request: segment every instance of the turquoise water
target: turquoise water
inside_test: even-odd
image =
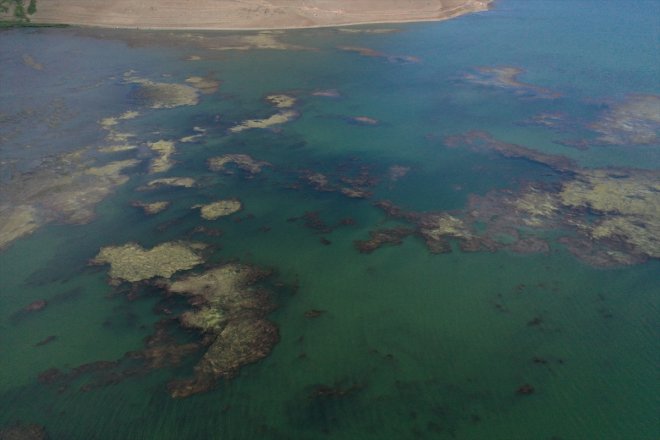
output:
[[[140,117],[120,122],[120,130],[135,133],[139,158],[149,158],[144,142],[190,136],[195,126],[208,130],[199,143],[177,143],[176,165],[164,175],[146,175],[146,164],[130,171],[130,180],[96,206],[96,219],[87,225],[48,224],[0,252],[0,428],[18,421],[43,424],[53,439],[283,438],[392,439],[653,439],[658,437],[658,320],[660,263],[656,260],[629,267],[602,269],[581,262],[552,240],[549,253],[520,255],[508,251],[431,254],[418,236],[364,255],[352,243],[368,237],[369,230],[401,224],[372,204],[384,198],[414,212],[464,209],[471,194],[483,195],[494,189],[518,189],[522,182],[562,178],[547,167],[524,160],[446,147],[442,138],[474,130],[489,131],[496,139],[574,158],[583,167],[624,166],[660,170],[660,146],[593,146],[585,151],[559,145],[558,140],[596,136],[583,126],[596,119],[606,105],[632,94],[660,94],[657,19],[660,7],[656,1],[498,1],[492,11],[440,23],[370,26],[401,30],[390,34],[346,34],[333,29],[295,30],[279,36],[282,41],[316,50],[216,51],[188,39],[144,38],[135,33],[66,29],[13,30],[0,33],[1,183],[36,168],[44,157],[106,144],[99,119],[139,109]],[[65,390],[38,383],[37,375],[50,368],[68,369],[99,360],[113,361],[140,348],[160,317],[154,309],[162,299],[153,288],[138,286],[139,299],[128,301],[125,288],[107,284],[107,268],[87,265],[101,247],[135,241],[146,247],[181,238],[208,242],[211,263],[235,260],[275,270],[270,282],[278,309],[269,316],[280,328],[280,341],[266,359],[243,368],[239,376],[206,393],[179,400],[170,399],[165,385],[174,377],[188,377],[197,358],[89,391],[79,390],[94,374],[82,375]],[[212,75],[222,82],[217,93],[201,96],[199,105],[163,110],[146,109],[121,77],[130,70],[149,80],[182,83],[187,77]],[[364,168],[379,180],[370,199],[349,199],[335,192],[319,191],[299,180],[303,169],[338,177]],[[555,100],[520,96],[508,88],[481,86],[464,80],[464,75],[484,66],[513,66],[524,70],[518,80],[562,94]],[[275,110],[262,99],[273,92],[295,95],[300,118],[274,129],[227,132],[238,121],[271,116]],[[241,171],[230,175],[208,171],[206,158],[239,152],[274,165],[252,179]],[[191,206],[220,198],[240,198],[245,209],[232,217],[205,222]],[[198,179],[198,188],[136,192],[137,187],[161,176],[189,176]],[[574,124],[560,132],[519,123],[541,112],[563,112]],[[391,55],[419,57],[420,63],[404,64],[336,49],[340,46],[367,47]],[[173,202],[169,210],[149,217],[128,205],[136,200]],[[318,232],[290,219],[316,210],[332,232]],[[393,182],[387,178],[392,164],[411,168],[407,175]],[[314,396],[320,385],[346,390],[344,396]],[[22,308],[41,298],[49,302],[41,312],[19,313]],[[190,233],[200,224],[223,230],[218,237]],[[379,125],[359,125],[346,119],[357,115],[378,119]],[[24,65],[25,53],[44,66],[42,71]],[[339,98],[313,96],[314,91],[337,89]],[[533,384],[534,394],[522,396],[515,391],[524,384]],[[131,152],[99,157],[104,161],[136,156]],[[304,317],[311,308],[325,311],[319,318]],[[52,334],[58,338],[42,347],[34,345]],[[334,226],[347,217],[356,224]],[[180,330],[181,339],[195,337]]]

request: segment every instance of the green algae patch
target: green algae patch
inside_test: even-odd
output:
[[[279,339],[277,327],[264,318],[274,307],[268,291],[255,285],[259,280],[269,275],[269,273],[250,266],[235,264],[229,264],[211,269],[199,275],[194,275],[169,283],[166,288],[170,293],[188,296],[195,309],[181,314],[180,321],[182,326],[203,332],[209,343],[207,350],[195,368],[192,379],[172,381],[169,385],[171,397],[182,398],[211,389],[219,379],[229,379],[235,377],[242,366],[256,362],[267,356]]]
[[[146,249],[135,243],[130,243],[120,246],[103,247],[96,257],[90,263],[96,265],[110,264],[109,276],[114,280],[133,282],[137,282],[157,277],[169,278],[176,272],[193,268],[203,262],[199,252],[205,248],[204,244],[177,242],[171,242],[158,245],[151,249]]]
[[[208,166],[211,171],[226,171],[226,166],[230,164],[234,165],[239,169],[254,175],[260,173],[264,167],[273,165],[268,162],[256,160],[250,156],[245,154],[226,154],[226,155],[215,157],[208,159]]]
[[[197,205],[193,206],[193,209],[199,208],[201,217],[207,220],[213,220],[236,213],[242,209],[242,203],[238,200],[231,199],[227,200],[222,200],[204,205]]]

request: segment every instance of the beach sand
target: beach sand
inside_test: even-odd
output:
[[[279,29],[335,26],[357,24],[444,20],[468,13],[487,10],[491,0],[272,0],[146,0],[137,2],[132,0],[48,0],[38,2],[37,12],[32,17],[32,21],[39,23],[64,24],[105,27],[156,29]]]

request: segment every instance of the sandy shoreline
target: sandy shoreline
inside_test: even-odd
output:
[[[250,30],[314,28],[384,23],[400,23],[424,21],[437,21],[449,19],[473,12],[487,11],[492,0],[252,0],[147,0],[140,2],[129,0],[50,0],[38,2],[37,12],[31,19],[36,23],[113,28],[173,30]]]

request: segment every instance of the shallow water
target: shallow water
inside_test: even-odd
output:
[[[619,166],[660,170],[660,145],[594,145],[583,151],[553,141],[597,137],[587,126],[609,105],[633,94],[658,95],[658,2],[573,1],[569,2],[501,0],[492,11],[440,23],[363,26],[401,30],[390,34],[350,34],[331,29],[295,30],[276,36],[282,41],[314,50],[214,50],[195,39],[129,32],[62,29],[17,29],[0,33],[0,152],[2,185],[39,166],[42,159],[88,147],[99,161],[138,157],[144,163],[129,171],[130,180],[96,206],[96,220],[84,225],[49,223],[0,252],[0,428],[18,422],[43,424],[53,439],[284,438],[657,439],[659,261],[614,268],[596,268],[580,261],[554,240],[562,231],[546,231],[550,252],[522,255],[507,251],[466,253],[455,242],[451,253],[431,254],[419,236],[368,254],[359,253],[352,242],[368,238],[370,230],[406,223],[389,217],[372,203],[385,198],[410,211],[464,210],[471,194],[483,195],[494,189],[517,190],[525,181],[557,182],[566,176],[532,160],[445,146],[444,137],[476,130],[489,132],[496,139],[575,159],[581,167]],[[102,247],[134,241],[145,247],[180,239],[212,243],[209,263],[236,261],[274,269],[270,287],[279,308],[269,316],[280,328],[280,340],[268,357],[242,369],[240,375],[209,392],[184,399],[171,399],[165,386],[174,377],[190,376],[196,356],[175,367],[153,371],[86,392],[79,389],[95,375],[83,375],[65,388],[37,383],[38,374],[52,367],[65,371],[90,362],[119,360],[128,351],[139,350],[161,316],[153,310],[162,297],[150,286],[137,287],[138,300],[128,301],[125,287],[110,287],[107,268],[87,265]],[[187,77],[211,75],[222,82],[217,93],[200,96],[199,105],[150,110],[141,100],[136,86],[122,80],[128,70],[153,81],[183,83]],[[335,180],[364,168],[379,179],[369,199],[350,199],[336,192],[318,190],[300,179],[303,169],[323,173]],[[509,88],[478,85],[465,80],[465,74],[485,66],[513,66],[524,70],[517,80],[561,94],[557,99],[544,99]],[[298,119],[274,128],[231,133],[228,129],[243,120],[268,117],[276,111],[262,98],[275,92],[296,96]],[[167,174],[147,175],[148,142],[194,135],[193,126],[207,131],[198,143],[177,143],[176,164]],[[134,133],[138,151],[105,155],[95,150],[107,144],[100,119],[137,109],[139,117],[119,122],[118,130]],[[254,177],[238,170],[231,174],[209,172],[206,159],[228,153],[242,153],[273,164]],[[221,198],[240,198],[244,210],[231,217],[206,222],[192,206]],[[199,187],[135,191],[154,177],[194,176]],[[519,123],[542,112],[563,112],[570,123],[559,131]],[[419,57],[417,64],[337,50],[341,46],[368,47],[388,55]],[[130,206],[132,200],[173,202],[165,212],[150,217]],[[332,231],[306,228],[304,219],[292,220],[315,210]],[[395,181],[387,177],[391,165],[409,166],[409,173]],[[49,302],[43,310],[26,314],[20,310],[39,298]],[[190,233],[200,225],[222,229],[220,237]],[[375,118],[378,125],[354,123],[355,115]],[[315,91],[336,89],[340,97],[313,96]],[[339,395],[318,395],[319,386],[335,387]],[[44,67],[38,71],[23,62],[26,54]],[[531,396],[515,392],[526,383],[535,387]],[[312,309],[325,311],[317,318],[304,317]],[[34,345],[52,335],[57,338],[41,347]],[[178,338],[195,337],[179,330]],[[356,224],[339,225],[347,217]]]

